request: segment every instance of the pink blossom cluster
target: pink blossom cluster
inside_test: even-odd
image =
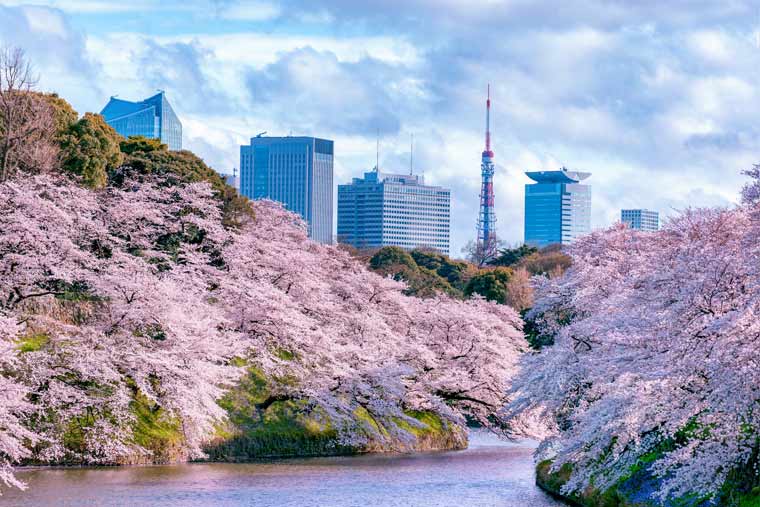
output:
[[[306,401],[321,408],[348,443],[360,444],[372,424],[359,433],[350,431],[351,416],[360,406],[376,417],[399,417],[418,425],[403,410],[431,410],[455,424],[463,424],[465,413],[490,425],[505,400],[508,379],[525,347],[519,316],[510,308],[478,299],[462,302],[443,296],[424,300],[402,295],[403,284],[373,274],[341,249],[309,242],[302,221],[270,200],[253,203],[256,218],[233,230],[222,226],[220,204],[207,183],[172,185],[154,175],[97,191],[85,190],[61,176],[43,175],[0,183],[0,482],[16,484],[9,465],[27,457],[44,462],[119,463],[126,456],[150,453],[135,443],[131,430],[135,416],[130,407],[138,393],[180,421],[189,458],[201,456],[203,445],[226,415],[216,401],[245,373],[240,360],[261,369],[269,378],[288,379],[275,384],[273,396]],[[82,441],[73,448],[64,438],[75,425]]]
[[[656,459],[649,470],[662,478],[658,496],[663,499],[693,493],[715,495],[733,469],[757,466],[760,390],[760,208],[756,197],[760,173],[754,171],[755,182],[745,188],[745,204],[735,209],[689,209],[672,219],[657,233],[636,232],[621,225],[589,235],[572,246],[573,265],[563,278],[538,280],[536,304],[527,317],[538,322],[543,333],[554,336],[554,345],[526,358],[513,387],[514,397],[507,414],[538,412],[551,424],[554,435],[543,443],[544,457],[555,457],[554,468],[572,462],[573,474],[564,491],[581,491],[591,484],[602,491],[624,477],[640,457],[650,452]]]

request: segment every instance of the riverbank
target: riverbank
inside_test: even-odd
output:
[[[197,507],[204,506],[241,507],[251,505],[294,507],[303,505],[341,507],[368,505],[375,507],[397,507],[413,505],[436,507],[525,507],[556,507],[564,505],[536,488],[533,468],[533,444],[504,442],[487,433],[471,432],[467,450],[406,454],[387,453],[331,457],[275,459],[254,463],[222,464],[199,463],[155,466],[35,469],[19,470],[19,476],[31,485],[27,492],[11,491],[0,498],[0,507],[69,507],[91,505],[102,507],[131,506]]]

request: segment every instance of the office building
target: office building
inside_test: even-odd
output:
[[[586,172],[570,171],[563,167],[559,170],[551,171],[525,172],[535,183],[525,185],[525,243],[539,247],[543,247],[552,244],[568,244],[580,236],[590,232],[591,202],[591,186],[579,183],[592,175]]]
[[[659,230],[659,216],[658,212],[644,209],[623,209],[621,212],[621,222],[627,224],[631,229],[650,232]]]
[[[308,223],[309,237],[323,243],[332,243],[333,205],[333,157],[334,141],[310,137],[265,137],[261,135],[251,139],[250,145],[241,146],[240,157],[240,194],[253,199],[270,199],[280,202],[289,210],[299,214]]]
[[[165,93],[162,91],[157,94],[140,102],[132,102],[112,97],[100,113],[108,124],[112,126],[118,133],[125,137],[134,136],[142,136],[153,139],[160,139],[162,143],[166,144],[170,150],[182,150],[182,125],[166,98]]]
[[[386,246],[397,246],[407,249],[418,247],[429,247],[448,255],[450,238],[450,190],[442,187],[425,185],[423,176],[391,174],[374,171],[365,173],[363,178],[354,178],[351,184],[338,185],[338,216],[337,225],[338,241],[359,248],[372,248]]]

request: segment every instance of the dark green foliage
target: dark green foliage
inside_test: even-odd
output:
[[[154,151],[167,151],[168,149],[167,145],[161,143],[160,139],[150,139],[143,136],[129,136],[128,138],[121,141],[120,146],[120,151],[126,155],[131,155],[138,152],[148,153]]]
[[[483,270],[471,278],[466,287],[464,293],[468,297],[476,293],[481,295],[490,301],[494,301],[501,304],[505,304],[508,292],[507,285],[512,275],[512,271],[508,268],[498,267],[491,269]]]
[[[498,256],[490,262],[488,264],[495,266],[503,266],[505,267],[514,265],[523,258],[539,251],[537,248],[523,244],[517,248],[507,249],[501,249]]]
[[[370,268],[379,273],[407,283],[408,287],[405,291],[406,294],[421,297],[431,297],[438,293],[445,293],[459,298],[463,297],[462,290],[451,285],[447,277],[440,273],[445,273],[456,280],[463,273],[467,265],[466,263],[454,263],[441,254],[418,251],[409,252],[399,247],[389,246],[380,249],[373,255],[369,262]],[[416,262],[417,257],[422,264]]]
[[[66,133],[62,136],[61,145],[62,165],[64,170],[81,176],[85,184],[93,188],[100,188],[106,185],[108,178],[108,171],[113,170],[121,164],[123,156],[119,148],[119,144],[122,138],[111,126],[106,123],[102,116],[90,113],[86,113],[83,118],[70,126]]]
[[[147,174],[161,176],[165,186],[172,186],[183,183],[204,181],[209,182],[222,204],[223,224],[227,227],[238,227],[254,216],[249,200],[238,194],[235,189],[227,185],[222,177],[215,171],[206,165],[204,161],[189,151],[169,151],[165,145],[154,140],[137,137],[131,137],[120,144],[127,154],[122,166],[110,172],[108,181],[115,186],[121,186],[127,177],[139,179]]]
[[[554,344],[554,335],[547,333],[542,333],[539,326],[534,319],[530,319],[526,318],[528,310],[521,311],[521,316],[524,320],[523,331],[526,339],[531,347],[532,348],[538,350],[546,346],[550,346]]]
[[[377,270],[396,269],[402,266],[415,270],[417,269],[417,264],[410,254],[405,250],[399,247],[394,246],[382,247],[370,260],[370,269]]]
[[[409,253],[419,267],[425,268],[434,272],[439,276],[447,280],[450,285],[459,290],[464,290],[469,273],[473,270],[471,265],[465,262],[459,261],[452,261],[449,257],[434,251],[429,251],[416,249]]]
[[[102,298],[93,293],[90,287],[85,282],[77,281],[69,282],[58,279],[46,280],[42,285],[42,288],[54,295],[57,299],[67,301],[87,301],[94,302],[101,301]]]

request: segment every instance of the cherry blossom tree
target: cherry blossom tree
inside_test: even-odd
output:
[[[260,406],[284,400],[298,401],[301,408],[322,413],[339,432],[343,443],[359,447],[370,440],[412,442],[416,436],[399,426],[357,428],[357,409],[380,421],[401,420],[412,426],[421,424],[408,411],[430,411],[461,427],[467,414],[497,428],[506,429],[498,414],[519,355],[526,347],[519,317],[508,307],[477,299],[463,303],[444,296],[426,300],[405,296],[403,284],[370,272],[340,248],[310,242],[303,221],[270,200],[253,203],[254,215],[227,227],[222,219],[223,203],[207,183],[181,183],[169,175],[140,173],[125,166],[114,183],[101,190],[87,190],[61,174],[32,176],[0,182],[0,315],[10,324],[2,335],[6,360],[0,380],[8,385],[0,415],[0,478],[11,485],[8,463],[29,457],[41,462],[118,463],[161,459],[135,439],[136,403],[147,403],[153,412],[181,429],[183,458],[197,458],[227,414],[217,402],[245,371],[240,361],[273,379],[271,394]]]
[[[619,226],[587,236],[572,246],[573,265],[562,278],[537,280],[535,305],[526,318],[536,323],[543,333],[553,337],[554,344],[525,359],[504,416],[539,412],[555,434],[543,443],[544,456],[555,457],[554,467],[571,462],[574,470],[565,491],[580,491],[591,484],[602,490],[618,481],[642,455],[657,456],[651,470],[664,479],[659,494],[662,499],[689,494],[716,494],[733,470],[757,466],[760,391],[760,354],[757,345],[760,299],[759,245],[760,211],[756,200],[758,171],[755,167],[754,182],[745,188],[745,204],[737,209],[690,209],[672,219],[660,233],[642,233]]]

